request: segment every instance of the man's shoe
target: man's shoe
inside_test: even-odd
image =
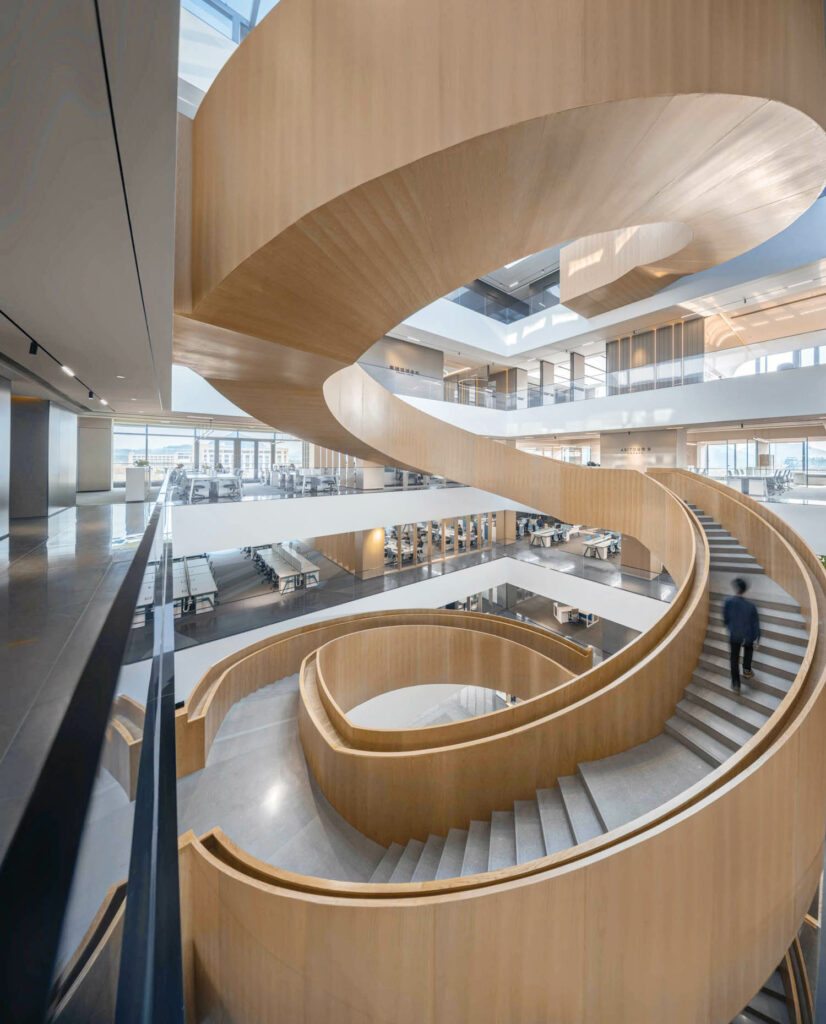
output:
[[[753,679],[754,677],[754,672],[751,670],[744,670],[743,675],[746,679]]]
[[[732,683],[731,688],[734,692],[739,693],[741,689],[740,684],[736,684]]]

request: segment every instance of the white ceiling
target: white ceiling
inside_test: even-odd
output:
[[[106,398],[111,409],[124,409],[134,396],[148,411],[169,408],[171,362],[178,5],[172,0],[138,4],[123,0],[71,3],[54,0],[5,0],[0,6],[0,38],[11,59],[4,67],[4,135],[0,167],[0,309],[6,317],[0,328],[0,351],[24,371],[30,371],[74,405],[101,412],[97,396]],[[29,355],[31,337],[70,367],[97,397],[89,401],[86,390],[43,354]]]

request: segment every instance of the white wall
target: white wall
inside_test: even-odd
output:
[[[77,491],[108,491],[112,485],[112,420],[108,418],[79,417],[77,437]]]
[[[648,467],[684,467],[686,463],[686,429],[666,429],[607,434],[600,434],[600,452],[599,459],[601,466],[608,468],[638,469],[643,470]]]
[[[518,510],[524,507],[476,488],[453,487],[443,488],[286,499],[266,499],[208,504],[174,506],[172,512],[173,537],[176,556],[181,556],[304,538],[316,537],[386,526],[508,509]]]
[[[759,375],[733,378],[570,403],[504,412],[404,396],[403,401],[437,418],[476,433],[499,437],[552,436],[621,430],[655,429],[673,426],[686,426],[777,417],[823,414],[826,389],[826,365]]]
[[[793,528],[819,556],[826,555],[826,506],[820,505],[804,505],[785,502],[773,502],[767,506]]]

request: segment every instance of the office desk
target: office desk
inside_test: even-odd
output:
[[[586,541],[584,551],[584,557],[594,557],[605,560],[608,556],[610,549],[615,542],[613,538],[609,536]]]
[[[553,527],[536,530],[530,536],[530,546],[534,546],[551,547],[553,542],[558,539],[561,532],[558,528]]]

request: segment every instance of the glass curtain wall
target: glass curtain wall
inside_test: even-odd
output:
[[[126,468],[144,464],[150,465],[152,484],[161,483],[167,470],[179,466],[211,470],[220,464],[224,470],[242,469],[244,481],[267,483],[270,466],[274,463],[284,465],[301,464],[302,442],[292,437],[271,433],[175,426],[160,423],[136,424],[115,421],[113,425],[113,486],[124,486]]]
[[[753,440],[745,442],[698,443],[698,470],[713,478],[722,479],[747,473],[763,473],[781,470],[791,470],[796,485],[809,486],[826,486],[826,441],[814,440],[779,441],[759,442]]]

